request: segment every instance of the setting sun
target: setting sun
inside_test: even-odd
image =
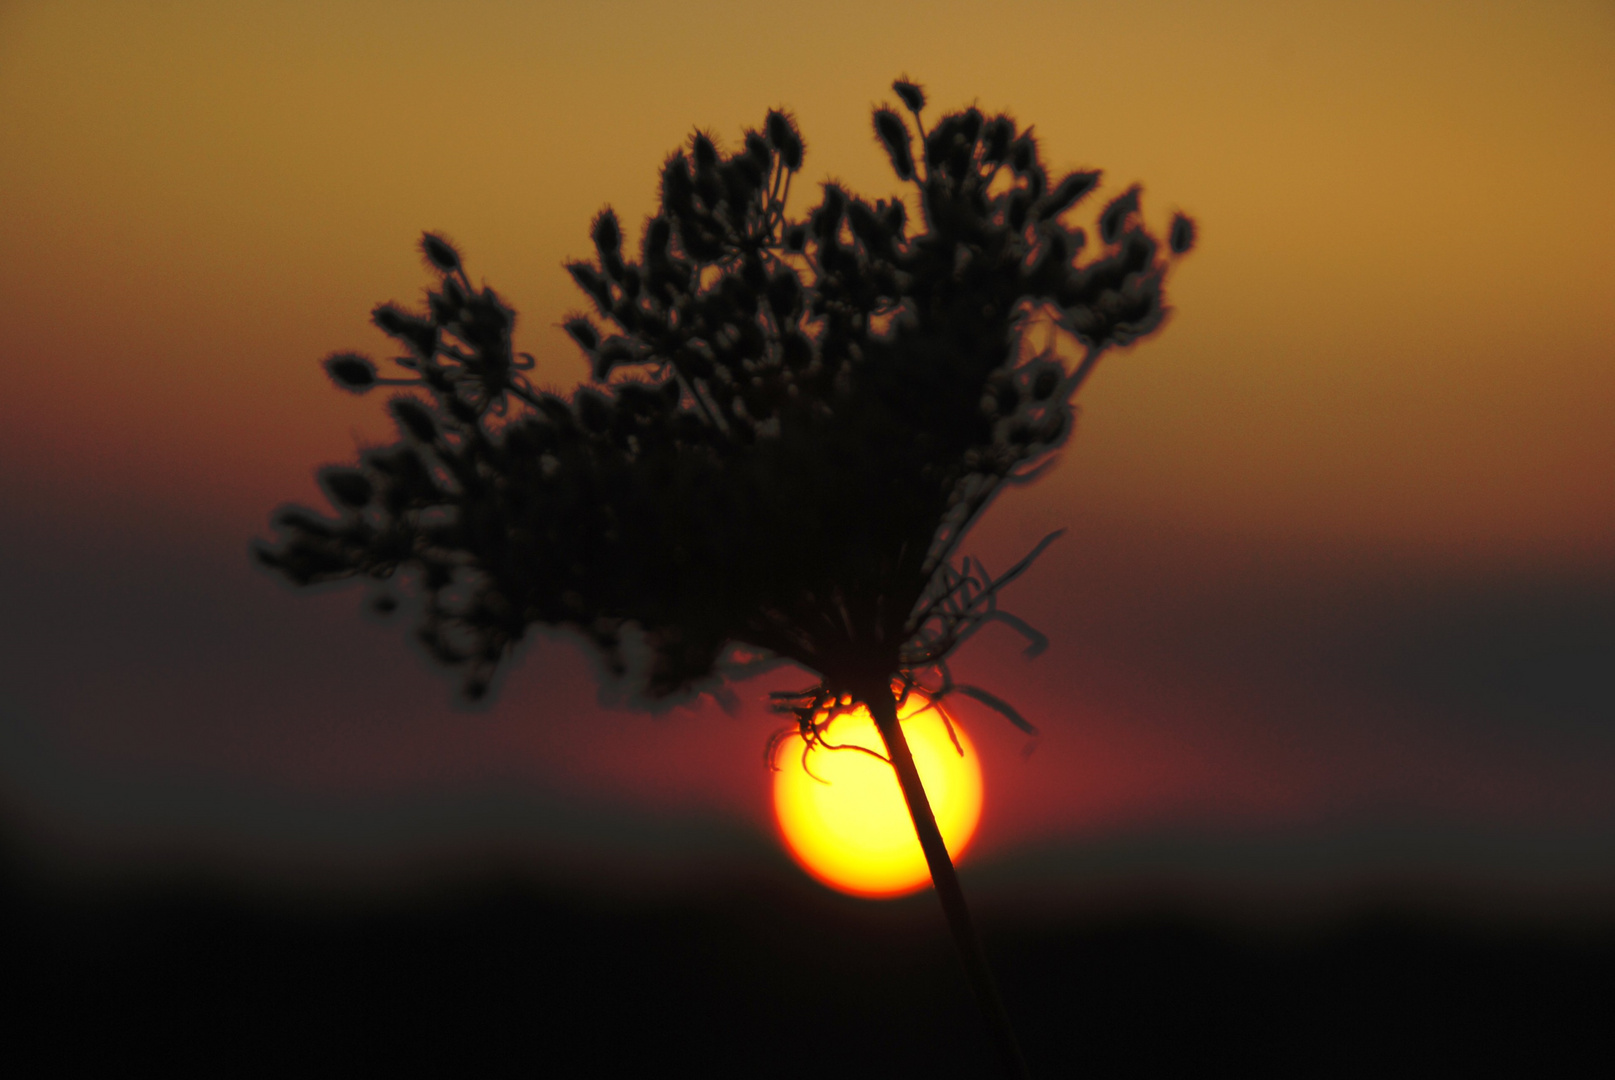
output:
[[[811,875],[837,890],[867,897],[891,897],[913,892],[930,882],[929,872],[891,766],[855,749],[809,749],[804,770],[801,737],[793,735],[781,746],[774,786],[775,813],[788,850]],[[903,728],[943,838],[956,863],[975,831],[982,806],[982,778],[976,752],[956,721],[953,726],[960,748],[955,749],[938,707],[930,707],[917,695],[912,695],[901,711]],[[882,741],[866,709],[836,717],[828,729],[827,742],[843,746],[859,746],[884,755]]]

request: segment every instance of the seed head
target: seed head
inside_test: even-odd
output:
[[[924,109],[926,101],[925,95],[922,87],[908,80],[906,76],[892,83],[892,89],[901,99],[910,111],[917,114]]]
[[[748,131],[745,136],[745,147],[747,156],[761,169],[766,170],[772,165],[773,151],[765,137],[754,131]]]
[[[390,304],[383,304],[372,310],[372,321],[377,327],[390,336],[407,343],[416,354],[423,359],[429,359],[435,354],[438,343],[438,329],[432,321],[402,311]]]
[[[590,295],[604,311],[611,308],[611,296],[609,284],[590,264],[582,262],[572,262],[565,265],[577,285]]]
[[[439,234],[428,232],[423,234],[420,243],[421,250],[430,265],[437,270],[446,274],[461,270],[462,265],[459,254],[450,242]]]
[[[983,158],[986,163],[994,165],[1001,163],[1008,154],[1010,143],[1014,136],[1014,123],[1008,117],[1000,115],[988,122],[985,128],[985,135],[983,149]]]
[[[846,204],[845,192],[836,184],[828,183],[824,187],[824,198],[820,208],[814,214],[812,219],[815,233],[822,239],[827,240],[833,237],[839,230]]]
[[[620,251],[622,236],[618,220],[612,208],[608,206],[600,211],[591,224],[591,237],[600,253],[604,256],[608,253],[615,254]]]
[[[1036,163],[1037,157],[1036,141],[1028,130],[1014,141],[1010,148],[1009,154],[1012,169],[1018,174],[1023,175],[1030,171]]]
[[[959,133],[966,143],[973,147],[981,132],[984,122],[984,117],[977,108],[971,107],[964,111],[960,118]]]
[[[1056,218],[1062,213],[1088,194],[1098,185],[1101,177],[1100,170],[1074,172],[1065,177],[1044,200],[1039,209],[1039,217],[1046,220]]]
[[[329,467],[318,472],[318,480],[336,505],[357,509],[368,505],[374,495],[373,484],[357,469],[346,467]]]
[[[767,116],[765,125],[767,140],[779,154],[786,169],[793,172],[801,168],[805,150],[803,142],[794,120],[788,113],[778,110],[771,110]]]
[[[906,206],[901,200],[895,199],[881,210],[887,230],[895,236],[901,237],[906,223]]]
[[[690,171],[689,160],[683,153],[675,153],[668,158],[663,167],[661,188],[662,200],[665,207],[677,214],[687,213],[691,209],[694,193],[694,186]]]
[[[874,210],[861,200],[855,198],[849,202],[847,209],[847,220],[857,238],[871,254],[882,254],[887,248],[891,238],[881,217],[877,216]]]
[[[567,320],[564,324],[564,330],[586,351],[592,352],[599,345],[599,336],[596,329],[587,317],[579,315]]]
[[[1192,249],[1197,237],[1197,226],[1193,220],[1181,212],[1174,215],[1169,234],[1169,247],[1175,255],[1182,255]]]
[[[671,234],[671,225],[666,217],[658,216],[651,220],[645,231],[643,246],[643,256],[648,262],[666,256]]]
[[[873,123],[878,138],[886,150],[899,180],[911,180],[914,173],[910,134],[900,116],[890,109],[883,108],[874,112]]]
[[[1141,190],[1138,185],[1134,185],[1107,205],[1101,215],[1099,223],[1101,238],[1104,243],[1109,244],[1115,243],[1128,219],[1139,211]]]
[[[715,143],[706,133],[697,131],[692,138],[692,154],[697,172],[701,172],[713,169],[717,166],[718,155]]]
[[[360,354],[348,352],[332,354],[322,362],[328,375],[339,388],[354,393],[363,393],[373,387],[377,378],[376,368],[372,361]]]
[[[389,409],[402,431],[420,442],[430,444],[436,439],[438,432],[437,425],[430,412],[421,402],[412,397],[400,396],[389,402]]]

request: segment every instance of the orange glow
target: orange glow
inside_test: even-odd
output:
[[[1033,123],[1053,167],[1106,169],[1091,210],[1136,179],[1157,228],[1180,205],[1201,220],[1203,241],[1167,286],[1175,313],[1166,332],[1134,353],[1109,356],[1087,388],[1073,456],[1031,500],[1006,500],[989,519],[1020,549],[1070,517],[1024,524],[1030,505],[1081,506],[1097,520],[1276,539],[1550,558],[1586,551],[1603,560],[1615,530],[1615,365],[1608,283],[1615,279],[1614,25],[1602,0],[1549,4],[1279,4],[1072,5],[1023,0],[984,20],[974,5],[815,4],[811,19],[794,6],[490,3],[451,35],[418,32],[441,14],[432,4],[283,3],[77,3],[0,3],[0,237],[0,299],[9,363],[0,434],[5,474],[69,513],[114,497],[210,520],[229,538],[261,530],[266,503],[319,500],[310,465],[351,460],[355,440],[395,437],[377,401],[333,393],[316,362],[333,349],[389,350],[365,315],[379,301],[415,302],[427,278],[412,245],[422,229],[441,229],[460,243],[471,268],[520,310],[516,347],[538,357],[537,382],[566,393],[588,373],[559,321],[585,302],[562,263],[591,253],[587,223],[609,201],[636,245],[664,157],[699,125],[733,142],[775,105],[797,113],[810,147],[790,212],[803,213],[832,176],[871,199],[901,190],[870,130],[870,111],[902,70],[926,83],[935,111],[974,102]],[[1030,57],[1025,27],[1046,27],[1057,63]]]
[[[810,748],[804,769],[800,736],[793,736],[782,745],[774,787],[774,804],[780,829],[790,853],[813,877],[840,891],[872,898],[894,897],[916,891],[931,880],[893,769],[886,763],[858,750]],[[973,747],[956,721],[954,727],[962,754],[953,746],[939,708],[913,694],[900,712],[904,731],[938,825],[951,855],[957,860],[970,841],[979,821],[983,794],[980,764]],[[826,739],[832,745],[859,746],[884,755],[884,745],[866,708],[835,718]]]

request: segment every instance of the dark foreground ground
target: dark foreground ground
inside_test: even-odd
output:
[[[7,1075],[442,1076],[602,1076],[667,1074],[682,1066],[706,1076],[993,1076],[990,1058],[932,897],[869,905],[773,879],[736,882],[716,893],[606,900],[501,878],[401,900],[294,903],[230,886],[172,882],[92,892],[45,886],[7,862],[0,914],[5,996],[0,1071]],[[1030,921],[986,915],[988,944],[1035,1075],[1100,1077],[1232,1075],[1341,1076],[1564,1076],[1575,1059],[1609,1061],[1615,933],[1518,923],[1484,925],[1384,908],[1275,934],[1163,910]]]

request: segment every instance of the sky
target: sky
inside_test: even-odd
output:
[[[196,859],[265,881],[390,882],[493,858],[591,880],[698,879],[714,865],[783,862],[769,817],[767,678],[741,684],[732,716],[709,701],[651,716],[615,703],[579,643],[540,634],[521,648],[493,705],[467,711],[398,628],[362,617],[359,591],[294,594],[248,564],[275,505],[318,500],[312,471],[390,433],[376,400],[334,393],[316,362],[335,349],[384,347],[366,317],[376,302],[417,300],[428,279],[413,245],[423,229],[441,230],[520,313],[516,346],[537,356],[539,382],[566,391],[587,373],[558,323],[581,302],[561,263],[589,253],[588,220],[609,202],[633,232],[652,208],[659,163],[698,126],[733,141],[775,105],[794,111],[808,143],[804,180],[837,179],[874,198],[897,188],[868,123],[898,74],[923,82],[936,109],[975,103],[1033,124],[1053,168],[1103,167],[1102,198],[1140,180],[1150,223],[1193,213],[1201,241],[1167,283],[1173,314],[1161,334],[1107,359],[1082,392],[1080,425],[1051,476],[996,503],[965,545],[999,569],[1060,527],[1068,530],[1005,603],[1052,638],[1041,659],[986,633],[959,657],[964,675],[1014,702],[1043,729],[1035,745],[990,713],[959,709],[984,760],[987,807],[965,881],[1010,899],[1177,880],[1257,892],[1383,881],[1567,902],[1615,890],[1615,682],[1615,206],[1615,10],[1606,3],[999,3],[818,3],[786,9],[735,3],[15,3],[0,5],[0,611],[0,827],[32,851],[71,866],[132,869]]]

